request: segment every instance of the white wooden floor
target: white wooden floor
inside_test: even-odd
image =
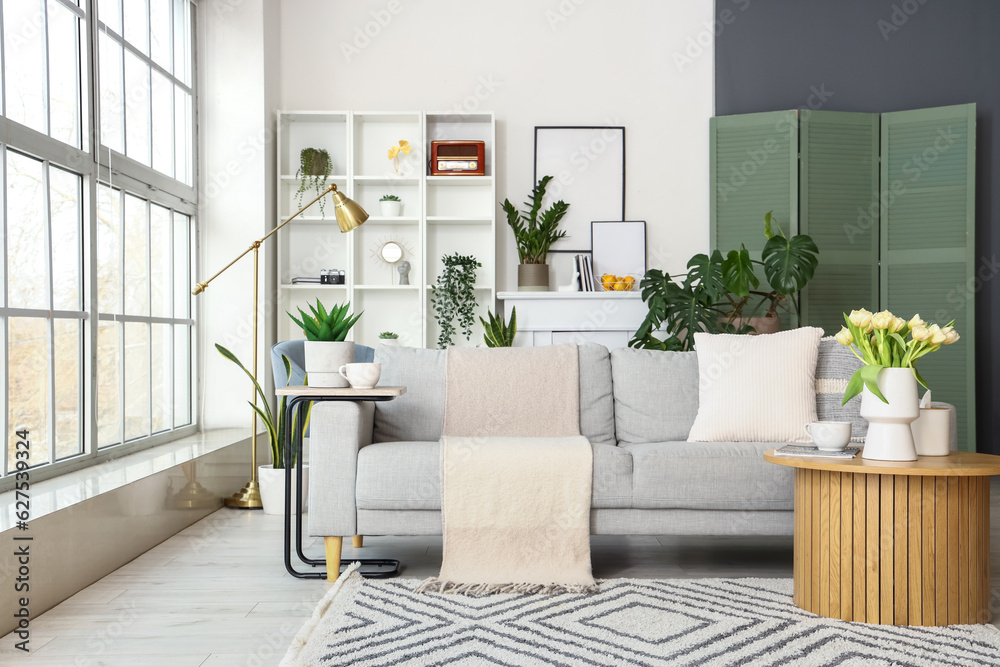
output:
[[[31,622],[31,654],[16,651],[12,634],[0,641],[0,665],[96,667],[101,666],[130,667],[260,667],[278,664],[288,644],[329,586],[325,581],[295,579],[285,573],[281,552],[282,518],[255,512],[223,509],[190,527]],[[670,537],[593,537],[593,570],[598,578],[624,577],[653,578],[762,576],[790,578],[792,571],[792,538]],[[361,552],[368,557],[393,557],[402,560],[406,577],[436,576],[441,556],[441,538],[413,538],[369,537]],[[994,624],[1000,624],[1000,479],[994,481],[992,500],[992,591]],[[307,546],[307,553],[322,554],[321,541]],[[355,554],[345,539],[345,559]]]

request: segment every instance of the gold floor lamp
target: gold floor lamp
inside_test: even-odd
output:
[[[253,352],[252,371],[255,381],[257,377],[258,335],[258,311],[259,249],[261,244],[327,194],[332,193],[337,221],[342,233],[350,232],[364,223],[370,217],[363,208],[340,192],[335,184],[331,184],[328,188],[289,218],[277,226],[261,238],[255,241],[237,257],[206,281],[196,284],[192,292],[193,296],[202,294],[210,283],[249,253],[253,252],[254,261],[253,282]],[[238,492],[225,500],[225,505],[229,507],[252,509],[261,508],[262,504],[258,481],[257,458],[257,413],[252,413],[251,460],[251,477],[249,482]],[[254,389],[252,403],[257,406],[257,394]]]

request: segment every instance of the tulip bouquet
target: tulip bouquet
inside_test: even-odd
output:
[[[888,403],[875,381],[881,368],[909,368],[918,382],[927,389],[926,384],[914,365],[921,357],[959,340],[960,336],[953,327],[954,319],[943,327],[933,324],[927,324],[917,313],[908,322],[888,311],[873,313],[864,309],[852,311],[850,315],[844,315],[846,324],[835,337],[843,345],[847,346],[865,365],[852,376],[845,391],[843,405],[861,392],[865,386],[883,402]]]

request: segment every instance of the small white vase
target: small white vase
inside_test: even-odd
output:
[[[258,467],[258,480],[264,514],[277,515],[284,514],[285,469],[275,469],[270,465],[263,465]],[[309,465],[303,465],[303,475],[302,508],[306,509],[307,505],[309,482]],[[296,472],[293,468],[291,481],[292,487],[292,503],[291,508],[294,513],[297,485]]]
[[[916,380],[910,368],[882,368],[876,378],[879,389],[888,402],[884,402],[865,387],[863,391],[860,413],[869,423],[863,454],[864,459],[892,461],[916,461],[917,456],[910,424],[919,417],[919,408]]]
[[[398,201],[388,200],[386,201],[380,201],[380,209],[382,217],[398,217],[401,212],[401,206],[402,202]]]
[[[339,373],[340,366],[354,361],[354,342],[305,341],[305,369],[308,376],[308,385],[315,387],[349,387],[348,383]]]

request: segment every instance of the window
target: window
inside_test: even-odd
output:
[[[0,0],[3,29],[0,45],[2,59],[0,169],[4,270],[0,295],[0,381],[8,446],[0,475],[0,490],[9,488],[15,464],[16,431],[27,428],[31,445],[28,461],[40,477],[89,464],[115,453],[175,438],[193,430],[193,319],[190,297],[195,229],[194,38],[195,4],[190,0]]]

